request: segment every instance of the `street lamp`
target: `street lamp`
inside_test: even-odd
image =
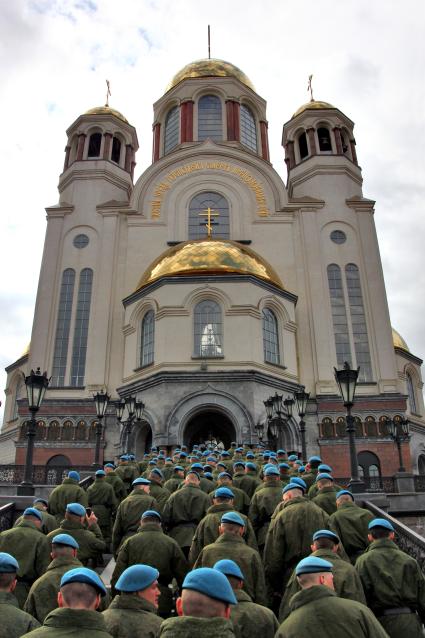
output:
[[[387,423],[389,427],[390,435],[393,440],[396,444],[398,449],[399,461],[399,467],[398,472],[407,472],[403,464],[402,451],[401,443],[409,440],[409,421],[401,416],[396,416],[392,419],[388,419]]]
[[[295,401],[297,409],[298,414],[300,419],[299,425],[301,437],[302,452],[302,456],[304,463],[307,459],[306,436],[305,434],[306,428],[306,424],[304,418],[307,408],[307,404],[311,393],[305,392],[304,387],[303,389],[294,393]]]
[[[99,467],[100,459],[100,447],[102,431],[102,421],[105,415],[108,404],[110,397],[103,388],[102,391],[97,393],[93,395],[93,399],[95,403],[96,409],[97,418],[96,427],[96,434],[95,455],[93,467]]]
[[[264,431],[264,423],[258,422],[257,423],[255,426],[255,430],[256,429],[259,442],[262,443],[263,439]]]
[[[347,411],[346,418],[346,429],[349,441],[350,462],[351,468],[351,478],[349,484],[351,491],[359,493],[364,490],[364,485],[359,476],[355,439],[355,420],[351,413],[354,402],[354,398],[357,381],[360,368],[355,369],[351,369],[348,362],[344,362],[344,367],[340,370],[334,369],[335,379],[338,385],[343,401],[345,407]]]
[[[39,409],[50,381],[47,377],[47,372],[41,373],[39,366],[34,373],[33,369],[28,376],[23,375],[27,393],[28,404],[28,408],[31,413],[31,419],[28,424],[27,429],[27,434],[28,440],[24,475],[24,479],[17,489],[17,495],[34,495],[34,487],[32,479],[33,457],[34,441],[36,433],[36,420],[35,415]]]
[[[125,428],[125,450],[127,454],[130,452],[131,435],[134,421],[141,421],[145,405],[142,401],[138,401],[135,396],[130,395],[124,399],[119,400],[115,405],[117,418],[120,424],[123,424]],[[128,415],[127,420],[123,423],[124,410],[126,410]]]

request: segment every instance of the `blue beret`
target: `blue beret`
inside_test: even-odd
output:
[[[299,466],[297,471],[299,472],[297,473],[305,473],[306,471],[306,470],[305,466],[301,465],[302,466]]]
[[[322,463],[318,466],[318,470],[322,472],[327,472],[331,473],[332,472],[332,468],[329,465]]]
[[[384,528],[390,531],[395,531],[395,530],[392,524],[387,519],[381,518],[376,518],[371,521],[368,526],[368,529],[371,530],[377,527]]]
[[[172,462],[172,458],[170,457],[166,457],[166,462]]]
[[[270,458],[276,458],[277,454],[274,452],[270,452]]]
[[[107,463],[103,466],[105,467],[113,469],[115,469],[115,468],[114,464],[111,463]]]
[[[231,576],[243,581],[245,580],[244,576],[239,566],[235,561],[228,559],[222,559],[215,563],[214,568],[222,573],[226,576]]]
[[[181,452],[180,454],[180,458],[184,458],[188,456],[187,455],[185,452]]]
[[[221,456],[223,457],[227,457],[230,456],[230,453],[226,451],[222,451],[224,452],[221,452]]]
[[[142,564],[136,564],[129,567],[123,571],[115,585],[115,587],[118,591],[131,592],[135,592],[143,590],[147,588],[157,580],[159,576],[159,571],[156,569],[150,566]]]
[[[272,467],[267,467],[264,471],[264,475],[266,476],[270,476],[274,475],[279,476],[280,474],[278,468],[274,466],[270,466]]]
[[[48,505],[48,501],[46,499],[39,497],[34,499],[33,504],[34,506],[37,503],[42,503],[47,506]]]
[[[226,468],[226,464],[222,462],[218,462],[217,465],[218,468],[219,466],[222,467]]]
[[[302,559],[297,565],[295,571],[296,575],[306,574],[313,573],[332,572],[333,564],[325,560],[318,557],[309,556],[309,557]]]
[[[297,460],[299,458],[295,455],[293,454],[289,456],[288,459],[289,460],[292,462]]]
[[[213,476],[211,472],[205,471],[204,473],[204,477],[209,479],[213,479]]]
[[[86,510],[84,506],[79,503],[68,503],[65,510],[71,514],[82,517],[86,515]]]
[[[294,476],[293,478],[292,476],[290,482],[295,484],[302,488],[305,491],[307,491],[307,485],[303,479],[299,477]]]
[[[86,583],[90,585],[96,589],[102,596],[106,596],[106,589],[102,581],[96,572],[90,569],[83,567],[73,569],[65,573],[62,577],[60,583],[60,588],[70,583],[77,582],[82,583]]]
[[[189,469],[186,474],[187,476],[191,474],[195,475],[199,480],[200,478],[200,476],[197,470],[195,469]]]
[[[19,569],[19,565],[17,561],[13,556],[9,554],[4,552],[0,552],[0,573],[16,573]]]
[[[151,483],[151,481],[143,477],[139,477],[133,481],[132,484],[133,485],[150,485]]]
[[[316,477],[316,482],[320,481],[321,480],[328,480],[332,481],[334,480],[332,476],[328,473],[318,473]]]
[[[270,457],[270,453],[269,451],[265,451],[263,454],[263,458],[268,458]]]
[[[79,549],[79,545],[75,539],[70,535],[65,533],[61,534],[58,534],[52,538],[52,545],[55,544],[67,545],[75,549]]]
[[[299,466],[303,465],[303,461],[301,459],[297,459],[294,463]]]
[[[349,495],[354,501],[354,497],[353,495],[349,490],[343,489],[336,493],[336,499],[344,495]]]
[[[228,477],[228,478],[232,479],[232,475],[228,472],[222,472],[218,474],[218,478]]]
[[[239,447],[237,448],[236,448],[235,452],[243,452],[243,447]]]
[[[229,582],[225,575],[219,571],[211,568],[203,567],[194,570],[188,573],[185,578],[182,585],[182,589],[187,589],[196,591],[209,597],[223,602],[227,604],[237,604],[237,601]]]
[[[95,476],[99,477],[103,477],[107,475],[106,474],[104,470],[103,470],[100,469],[95,472]]]
[[[129,460],[135,460],[135,455],[133,454],[129,454],[128,456]]]
[[[277,454],[286,454],[286,450],[282,449],[278,449],[277,452]]]
[[[178,465],[177,465],[175,466],[174,467],[174,471],[184,471],[184,468],[182,466]]]
[[[43,519],[41,512],[38,509],[30,507],[28,508],[26,508],[23,513],[23,516],[32,516],[37,517],[41,522]]]
[[[231,489],[225,487],[221,487],[216,489],[214,493],[214,497],[223,498],[234,498],[234,494],[231,490]]]
[[[125,454],[124,454],[120,456],[120,460],[128,460],[128,456]]]
[[[206,462],[216,462],[216,458],[208,456],[206,460],[208,461]]]
[[[157,446],[152,446],[151,449],[152,453],[153,451],[157,451],[158,447],[157,449]]]
[[[155,517],[159,519],[159,521],[162,521],[162,517],[161,517],[160,513],[155,510],[145,510],[141,516],[141,520],[143,520],[148,517]]]
[[[68,474],[68,478],[78,481],[80,481],[80,474],[76,471],[70,471]]]
[[[199,462],[195,462],[197,463],[192,464],[191,469],[200,470],[202,471],[203,469],[203,465]]]
[[[230,511],[232,512],[226,512],[221,518],[221,523],[225,523],[236,524],[242,527],[245,527],[245,522],[241,516],[236,512]]]
[[[340,538],[333,532],[327,529],[323,529],[316,531],[313,535],[313,542],[321,538],[328,538],[330,539],[336,544],[340,543]]]
[[[256,464],[252,462],[247,462],[246,464],[246,468],[250,469],[255,471],[257,468]]]
[[[254,453],[250,452],[247,452],[246,457],[247,458],[251,458],[249,459],[255,458],[255,457]]]
[[[157,462],[157,460],[155,459],[151,459],[148,463],[148,465],[151,465],[156,466]]]
[[[279,462],[279,468],[284,469],[290,469],[290,468],[289,464],[285,462],[281,462],[280,464]]]
[[[314,455],[308,459],[308,460],[309,463],[313,463],[317,462],[321,463],[321,459],[320,456]]]
[[[235,461],[237,462],[233,463],[233,467],[235,468],[239,466],[243,467],[243,468],[245,467],[245,463],[242,461]]]
[[[299,484],[294,482],[290,482],[283,488],[282,493],[283,494],[291,490],[297,489],[300,490],[305,491]]]

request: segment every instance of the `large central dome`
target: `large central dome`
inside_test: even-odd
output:
[[[190,63],[181,69],[172,79],[166,89],[168,91],[186,78],[212,77],[234,77],[254,91],[255,89],[249,78],[239,68],[232,64],[223,60],[207,58],[195,61]]]
[[[253,275],[269,282],[283,289],[283,284],[275,271],[265,260],[252,250],[231,240],[207,239],[186,241],[167,250],[150,265],[143,275],[137,286],[137,290],[162,277],[181,275],[215,274],[230,273]]]

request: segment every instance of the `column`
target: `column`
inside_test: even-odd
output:
[[[227,100],[226,103],[227,134],[227,141],[240,141],[240,106],[238,102],[234,100]]]
[[[159,160],[160,144],[160,132],[161,124],[158,122],[153,125],[153,142],[152,161],[155,162]]]
[[[193,100],[188,100],[183,102],[181,106],[180,136],[181,143],[193,141],[193,108],[194,104]]]
[[[261,142],[262,156],[266,161],[270,161],[269,147],[268,136],[268,121],[260,121],[260,128]]]
[[[290,170],[295,167],[296,162],[295,161],[294,142],[292,141],[288,141],[285,146],[285,150],[286,158],[288,161],[288,166],[289,170]]]
[[[104,134],[104,140],[103,159],[105,160],[109,159],[110,155],[110,149],[112,137],[112,133],[106,132]]]
[[[126,144],[125,166],[125,171],[129,173],[131,172],[131,163],[133,159],[133,148],[131,144]]]
[[[85,144],[86,134],[82,133],[78,135],[78,143],[76,160],[79,161],[83,159],[84,146]]]
[[[337,153],[339,155],[343,155],[342,140],[341,135],[341,131],[340,127],[334,127],[333,130],[335,138]]]
[[[67,145],[65,148],[65,154],[64,167],[64,171],[68,168],[69,164],[69,160],[71,148],[71,146]]]
[[[308,137],[310,147],[310,151],[311,155],[316,155],[317,153],[315,137],[315,129],[311,127],[306,130]]]
[[[350,145],[353,162],[357,165],[358,165],[357,155],[356,150],[356,142],[354,138],[350,139]]]

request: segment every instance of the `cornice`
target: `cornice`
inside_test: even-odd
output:
[[[65,203],[45,208],[47,215],[47,219],[58,218],[63,218],[67,215],[71,214],[76,209],[73,205]]]

